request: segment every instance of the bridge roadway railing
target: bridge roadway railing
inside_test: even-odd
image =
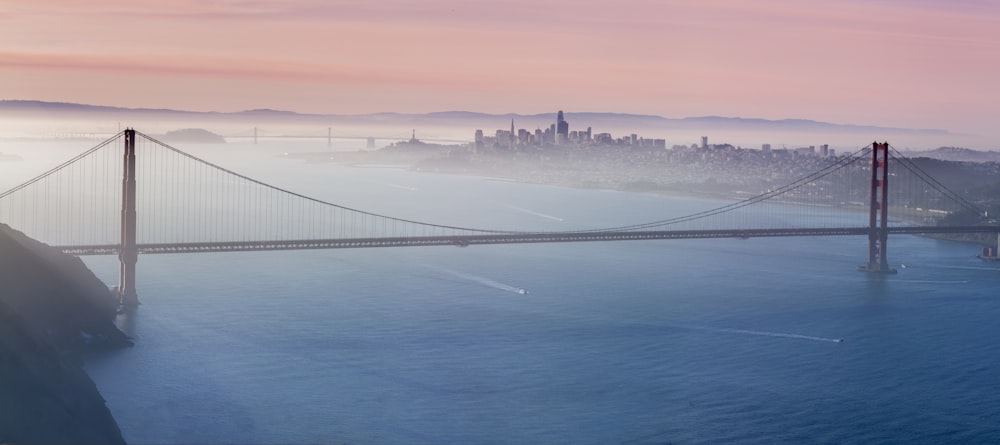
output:
[[[685,239],[778,237],[813,236],[833,236],[868,235],[869,227],[848,228],[804,228],[729,230],[624,231],[604,231],[569,233],[529,233],[458,236],[394,237],[372,238],[299,240],[213,242],[155,244],[138,244],[140,254],[194,253],[250,251],[330,249],[421,246],[456,246],[543,243]],[[984,226],[972,226],[930,227],[888,227],[889,234],[990,233],[1000,232],[1000,227]],[[66,253],[76,255],[114,255],[119,253],[119,245],[91,245],[87,246],[55,246]]]

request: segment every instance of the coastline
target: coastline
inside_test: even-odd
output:
[[[695,190],[690,183],[664,185],[630,182],[620,179],[595,181],[585,174],[577,175],[569,171],[552,172],[535,174],[534,170],[514,168],[502,169],[483,167],[484,162],[470,162],[466,159],[457,166],[446,153],[431,157],[425,152],[400,155],[399,152],[362,151],[358,152],[310,152],[288,153],[283,157],[299,159],[309,163],[322,163],[353,168],[384,168],[401,169],[430,174],[461,175],[489,181],[506,182],[540,185],[582,190],[600,190],[618,192],[643,193],[681,199],[701,199],[736,202],[742,201],[756,194],[740,190],[725,191],[719,190]],[[772,202],[793,206],[818,207],[851,207],[847,204],[842,205],[811,203],[784,199]],[[625,176],[618,173],[595,176],[603,178]],[[525,171],[529,173],[515,174],[511,171]],[[386,162],[387,158],[396,162]],[[382,161],[376,163],[372,158]],[[859,207],[859,211],[868,211]]]
[[[121,432],[95,385],[83,368],[83,360],[94,352],[130,346],[132,342],[112,324],[116,314],[116,305],[107,287],[94,276],[78,258],[70,257],[0,223],[0,305],[0,376],[9,390],[0,395],[0,443],[84,443],[125,444]]]
[[[290,153],[285,155],[310,162],[325,163],[354,168],[390,167],[432,174],[463,175],[489,181],[522,183],[574,189],[637,193],[680,199],[700,199],[734,203],[744,201],[752,197],[762,195],[742,190],[722,190],[696,189],[696,184],[689,182],[662,184],[640,180],[627,182],[628,175],[620,171],[605,172],[594,175],[592,171],[579,171],[565,170],[543,171],[536,166],[513,159],[490,158],[461,152],[455,154],[460,146],[425,144],[419,146],[420,150],[409,152],[405,150],[406,144],[401,143],[382,150],[350,152],[320,152]],[[868,214],[868,207],[860,202],[819,203],[776,197],[764,199],[771,203],[797,207],[843,209],[861,214]],[[980,246],[989,245],[991,237],[975,234],[961,235],[935,234],[920,234],[923,237]],[[895,220],[917,225],[926,224],[918,218],[931,218],[929,214],[919,214],[917,209],[903,207],[896,210],[904,214]],[[718,188],[724,184],[712,181],[703,185]]]

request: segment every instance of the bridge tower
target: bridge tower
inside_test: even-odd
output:
[[[139,304],[135,287],[136,267],[138,252],[136,240],[136,164],[135,143],[136,133],[134,129],[127,129],[124,133],[125,146],[121,222],[121,237],[119,253],[120,265],[120,281],[117,289],[119,304],[126,310],[135,308]]]
[[[870,197],[870,212],[868,238],[868,252],[867,263],[858,269],[870,273],[893,274],[898,271],[889,267],[887,260],[887,244],[888,232],[887,228],[888,208],[887,198],[888,194],[888,142],[880,143],[874,142],[872,146],[872,155]]]

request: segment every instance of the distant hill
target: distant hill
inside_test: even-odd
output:
[[[21,116],[55,116],[89,114],[98,115],[135,116],[157,115],[178,118],[211,119],[265,121],[334,124],[371,123],[402,125],[420,124],[433,125],[460,125],[487,129],[498,128],[499,123],[513,121],[520,128],[546,128],[555,120],[555,112],[538,114],[494,114],[464,111],[448,111],[424,113],[396,113],[388,112],[352,115],[344,114],[309,114],[269,109],[258,109],[233,112],[207,112],[143,108],[132,108],[27,100],[0,100],[0,115]],[[670,118],[654,115],[602,112],[566,112],[566,119],[577,128],[592,126],[596,128],[661,128],[667,130],[713,130],[717,129],[753,131],[895,134],[930,135],[950,135],[946,129],[915,129],[832,123],[802,119],[784,119],[774,120],[755,118],[712,116]]]
[[[753,118],[710,116],[677,118],[669,118],[653,115],[601,112],[566,112],[566,119],[572,124],[576,123],[588,126],[619,126],[629,124],[640,128],[653,127],[668,129],[701,129],[705,130],[718,129],[760,131],[827,132],[835,133],[846,132],[858,133],[948,135],[949,131],[942,129],[915,129],[848,124],[839,124],[803,119],[787,119],[773,120]],[[499,123],[514,120],[517,127],[531,128],[538,122],[546,123],[538,126],[543,128],[555,120],[555,113],[532,114],[526,115],[510,113],[506,114],[494,114],[464,111],[447,111],[421,114],[387,113],[378,113],[369,116],[376,116],[384,120],[394,119],[402,121],[430,123],[434,121],[467,122],[487,122],[495,126]]]
[[[916,129],[849,124],[839,124],[803,119],[789,119],[771,120],[755,118],[705,116],[703,117],[690,117],[679,120],[689,123],[697,123],[703,126],[721,127],[733,129],[776,130],[796,131],[805,132],[809,131],[824,132],[864,132],[906,134],[926,134],[945,135],[949,133],[946,129]]]
[[[941,147],[933,150],[923,151],[912,151],[904,153],[909,157],[914,158],[921,157],[940,160],[964,162],[1000,162],[1000,152],[988,151],[981,151],[957,147]]]
[[[81,352],[89,350],[103,350],[131,345],[131,341],[114,325],[117,303],[105,284],[90,272],[81,260],[32,239],[0,223],[0,303],[0,378],[4,387],[0,392],[0,443],[62,443],[125,444],[118,427],[95,385],[82,369]]]
[[[180,142],[184,143],[188,142],[199,143],[226,143],[225,137],[207,130],[198,128],[190,128],[170,131],[163,135],[163,140],[170,142]]]
[[[50,102],[30,100],[0,100],[0,111],[16,111],[50,113],[108,113],[121,112],[125,111],[129,112],[152,113],[198,113],[196,112],[188,112],[166,109],[126,108],[121,107],[105,106],[71,103],[57,102]]]

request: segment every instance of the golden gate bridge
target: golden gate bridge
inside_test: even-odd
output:
[[[318,199],[248,177],[195,156],[135,130],[127,129],[32,179],[0,194],[0,221],[72,255],[118,255],[121,265],[117,295],[124,308],[137,306],[136,263],[140,254],[428,246],[470,246],[474,245],[682,239],[817,236],[868,236],[868,252],[861,270],[878,274],[895,273],[887,261],[887,242],[889,234],[999,233],[1000,227],[977,204],[964,199],[885,143],[874,143],[851,154],[829,159],[821,168],[785,184],[737,201],[690,214],[632,224],[570,230],[525,230],[521,228],[477,228],[428,222],[365,211]],[[963,224],[944,224],[944,216],[961,213],[974,217]],[[890,181],[910,191],[890,193]],[[792,208],[820,210],[815,214],[788,211]],[[826,218],[832,210],[839,210],[844,217]],[[889,205],[890,197],[904,204]]]

